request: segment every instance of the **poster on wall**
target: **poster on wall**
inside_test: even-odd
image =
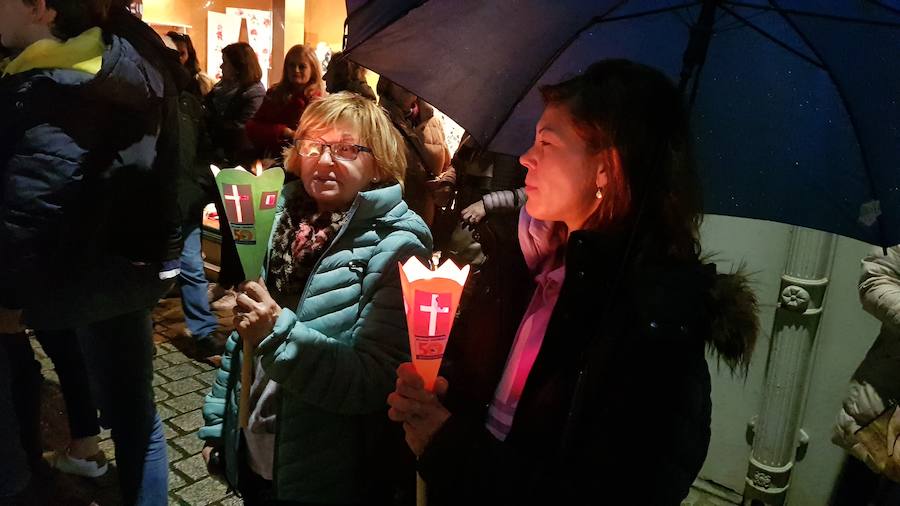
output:
[[[227,45],[238,41],[241,23],[241,18],[237,16],[210,11],[208,13],[208,19],[207,68],[207,74],[212,77],[217,81],[221,79],[222,49]]]
[[[271,67],[271,56],[273,41],[272,11],[228,7],[225,10],[227,15],[235,16],[238,19],[246,19],[247,28],[248,42],[254,49],[258,57],[263,74],[262,82],[268,86],[268,71]],[[240,30],[240,20],[238,23],[238,30]]]

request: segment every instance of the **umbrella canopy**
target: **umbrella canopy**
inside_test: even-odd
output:
[[[691,107],[691,120],[707,213],[769,220],[827,231],[885,246],[900,242],[900,1],[851,0],[836,2],[828,0],[734,1],[511,0],[488,2],[481,0],[348,0],[348,57],[412,91],[453,118],[489,150],[518,155],[529,147],[542,106],[537,88],[576,75],[601,58],[626,58],[658,68],[680,84]]]

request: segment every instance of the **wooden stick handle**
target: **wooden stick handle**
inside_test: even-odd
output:
[[[250,399],[250,392],[252,384],[253,360],[253,347],[251,343],[242,339],[243,347],[243,351],[241,363],[241,383],[239,407],[239,419],[240,427],[246,429],[249,423]]]
[[[427,506],[427,491],[426,484],[417,471],[416,476],[416,506]]]

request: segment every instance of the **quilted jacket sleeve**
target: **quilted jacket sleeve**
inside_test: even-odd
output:
[[[887,256],[880,248],[862,261],[863,272],[859,285],[859,294],[864,309],[884,323],[895,328],[900,328],[900,247],[895,246],[887,249]]]
[[[386,396],[393,388],[396,368],[401,362],[409,359],[407,331],[397,264],[412,256],[427,256],[429,252],[419,239],[409,232],[394,232],[381,240],[368,264],[364,285],[371,284],[372,288],[364,290],[364,296],[357,320],[352,329],[349,343],[321,333],[297,321],[293,311],[283,310],[272,334],[261,343],[257,352],[261,355],[262,365],[272,379],[300,396],[305,401],[332,412],[344,414],[365,414],[384,409]]]
[[[199,429],[198,438],[208,441],[216,441],[222,438],[223,424],[226,414],[229,378],[232,372],[239,375],[240,371],[233,371],[232,365],[235,354],[240,351],[238,334],[233,331],[226,344],[226,350],[222,357],[221,365],[216,374],[215,381],[210,391],[205,398],[202,413],[204,418],[205,426]]]
[[[51,251],[58,246],[56,242],[63,218],[64,206],[78,198],[83,176],[81,163],[86,151],[60,128],[44,124],[27,131],[6,165],[1,186],[3,192],[0,196],[0,283],[7,288],[0,305],[13,308],[23,308],[31,297],[27,291],[41,271],[39,254]]]

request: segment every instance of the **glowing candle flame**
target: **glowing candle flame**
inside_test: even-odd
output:
[[[263,172],[263,166],[261,162],[262,161],[257,160],[254,166],[254,171],[253,171],[256,176],[260,176]]]

